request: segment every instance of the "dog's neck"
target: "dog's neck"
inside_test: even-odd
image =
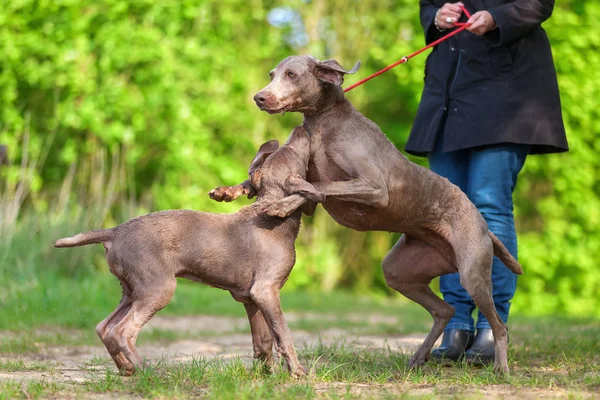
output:
[[[341,116],[348,115],[349,110],[348,107],[353,108],[349,101],[345,98],[343,90],[340,86],[329,85],[325,92],[322,102],[319,103],[323,105],[318,112],[310,113],[303,112],[304,118],[303,125],[311,137],[324,126],[328,126],[332,124],[337,125]]]
[[[316,103],[311,107],[299,111],[304,115],[305,119],[314,119],[319,118],[334,108],[345,100],[343,89],[339,86],[331,84],[323,84],[322,95]]]

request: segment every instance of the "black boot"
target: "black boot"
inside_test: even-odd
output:
[[[468,330],[456,329],[450,329],[444,331],[442,342],[439,348],[432,351],[430,356],[434,360],[446,360],[457,361],[461,359],[465,353],[465,350],[470,348],[473,341],[474,333]]]
[[[489,329],[478,329],[472,346],[470,348],[466,353],[466,362],[476,365],[488,365],[494,362],[495,356],[495,348],[492,330],[488,328]]]

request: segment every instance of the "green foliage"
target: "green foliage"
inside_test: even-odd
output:
[[[0,8],[0,143],[8,144],[12,165],[0,170],[0,230],[5,237],[28,231],[39,214],[84,230],[114,224],[136,214],[165,208],[189,208],[228,213],[247,203],[219,204],[210,201],[206,193],[216,185],[236,183],[245,178],[247,166],[257,145],[269,138],[285,139],[292,127],[302,121],[298,115],[272,116],[258,111],[251,96],[268,82],[267,72],[288,54],[310,53],[322,59],[334,57],[347,67],[361,58],[363,66],[357,75],[346,78],[348,85],[424,45],[415,1],[291,0],[286,6],[298,13],[300,25],[289,23],[277,28],[266,21],[269,11],[282,5],[274,1],[221,1],[189,0],[174,2],[102,0],[12,0]],[[558,1],[553,17],[545,24],[552,41],[571,150],[569,154],[529,157],[515,195],[521,258],[525,269],[513,307],[519,311],[541,313],[600,314],[600,270],[597,265],[600,248],[600,187],[598,183],[600,115],[596,93],[600,92],[599,37],[593,28],[600,17],[600,5],[587,0]],[[336,225],[321,208],[313,218],[305,218],[298,244],[298,263],[288,285],[295,288],[314,287],[328,290],[340,286],[391,293],[383,279],[379,263],[399,235],[354,232]],[[348,93],[355,106],[380,126],[402,150],[420,97],[425,56],[421,56]],[[1,271],[9,264],[29,277],[39,268],[26,253],[0,253]],[[82,249],[76,251],[82,259],[57,261],[69,273],[98,269],[102,262]],[[40,228],[49,241],[67,232],[50,224]],[[288,44],[304,32],[307,43]],[[44,249],[49,260],[59,257]]]
[[[514,298],[514,306],[519,310],[550,314],[558,311],[576,315],[600,315],[600,230],[600,158],[597,154],[600,150],[600,109],[597,94],[600,90],[600,71],[592,66],[600,62],[600,39],[593,28],[600,17],[600,3],[587,1],[564,1],[558,3],[552,17],[545,26],[551,38],[561,93],[563,112],[570,148],[569,153],[544,157],[529,157],[515,194],[520,248],[520,259],[527,273],[520,280],[520,294]]]

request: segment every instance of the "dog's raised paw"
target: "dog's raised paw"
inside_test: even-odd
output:
[[[219,187],[214,189],[209,192],[209,197],[214,200],[219,202],[226,201],[224,202],[229,202],[235,199],[233,191],[231,187]]]

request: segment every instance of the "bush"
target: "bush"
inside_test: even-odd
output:
[[[14,232],[31,223],[20,211],[78,223],[84,229],[116,224],[132,214],[167,208],[190,208],[222,212],[232,211],[247,203],[219,204],[208,201],[207,192],[218,184],[232,184],[245,178],[247,165],[260,142],[272,138],[283,140],[300,119],[299,115],[273,116],[258,112],[252,101],[253,94],[268,82],[267,73],[279,60],[292,53],[310,53],[322,59],[334,57],[346,67],[361,59],[364,65],[357,75],[346,78],[348,85],[424,45],[415,1],[293,1],[285,8],[277,2],[188,0],[176,2],[135,1],[14,0],[0,8],[0,141],[8,145],[13,165],[0,169],[2,186],[1,225]],[[600,89],[598,38],[593,28],[600,16],[600,6],[594,2],[566,0],[557,4],[553,17],[545,25],[552,39],[571,151],[561,155],[529,157],[515,197],[521,256],[525,271],[513,306],[524,312],[541,313],[600,314],[600,270],[597,265],[600,243],[600,186],[598,182],[600,121],[596,94]],[[380,232],[360,233],[337,226],[322,209],[312,219],[305,219],[298,245],[299,260],[289,284],[296,287],[347,287],[391,293],[381,276],[380,261],[398,236]],[[399,148],[403,148],[420,97],[425,56],[420,56],[348,94],[358,109],[378,123]],[[26,268],[38,265],[5,257],[0,260]]]

